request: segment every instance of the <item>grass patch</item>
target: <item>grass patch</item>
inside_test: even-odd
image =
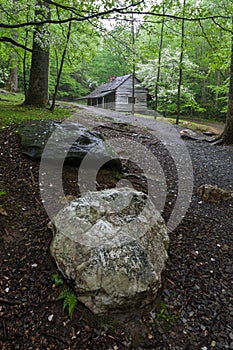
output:
[[[208,131],[209,127],[209,126],[205,124],[200,121],[201,122],[195,122],[183,120],[181,119],[179,122],[179,126],[181,126],[186,127],[195,131],[202,131],[200,132]],[[172,124],[175,124],[176,122],[176,120],[172,118],[166,118],[166,120]]]
[[[217,121],[215,120],[199,118],[192,119],[192,117],[185,116],[179,120],[179,126],[185,127],[193,130],[194,131],[205,132],[211,130],[209,129],[213,129],[215,124],[216,124],[216,129],[218,129],[219,125],[224,125],[224,122]],[[159,121],[170,123],[174,125],[176,124],[176,117],[164,117],[160,116],[162,117],[157,117],[156,120]],[[150,115],[135,114],[135,116],[151,119],[154,119],[154,116]]]
[[[195,121],[180,119],[179,123],[179,127],[180,126],[191,129],[194,131],[205,132],[211,130],[209,129],[213,129],[215,124],[216,124],[216,129],[218,129],[218,127],[220,124],[221,123],[211,122],[210,124],[210,121],[200,121],[202,120]],[[164,118],[160,120],[162,121],[166,121],[172,124],[174,124],[176,123],[176,119],[174,118]],[[224,125],[223,123],[222,125]]]
[[[71,108],[64,108],[56,107],[53,113],[49,109],[24,106],[22,104],[24,100],[24,94],[15,94],[7,93],[5,94],[0,94],[0,127],[8,126],[13,123],[19,123],[25,120],[36,120],[34,119],[43,120],[49,119],[58,120],[62,120],[67,118],[71,116],[73,109]]]

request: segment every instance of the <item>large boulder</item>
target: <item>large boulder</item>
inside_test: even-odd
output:
[[[155,299],[158,290],[161,286],[161,274],[164,269],[168,258],[167,251],[169,239],[164,221],[152,202],[146,194],[132,189],[124,188],[120,189],[112,189],[96,192],[90,192],[80,198],[75,199],[67,206],[58,213],[50,223],[50,227],[53,232],[53,239],[51,245],[51,252],[61,273],[69,280],[73,282],[78,298],[82,302],[95,313],[103,313],[114,311],[128,310],[137,307],[141,307],[151,302]]]
[[[41,158],[46,144],[49,139],[49,146],[43,156],[49,161],[63,161],[64,158],[67,163],[74,164],[80,164],[83,159],[87,154],[91,155],[95,160],[108,158],[108,155],[103,138],[100,133],[88,130],[86,127],[74,121],[68,120],[61,123],[50,120],[31,120],[23,122],[19,125],[18,130],[20,141],[21,152],[31,158],[36,160]]]

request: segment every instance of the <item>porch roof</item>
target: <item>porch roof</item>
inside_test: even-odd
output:
[[[83,98],[96,98],[103,97],[113,92],[128,79],[131,75],[132,74],[130,74],[119,77],[116,77],[113,81],[106,83],[103,84],[98,87],[88,95]]]
[[[87,96],[85,97],[88,98],[98,98],[103,97],[107,95],[108,95],[114,91],[107,91],[105,92],[99,93],[98,95],[90,94]]]

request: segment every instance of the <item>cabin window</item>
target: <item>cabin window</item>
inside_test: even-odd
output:
[[[131,104],[135,104],[135,99],[136,101],[135,97],[128,97],[128,103]]]
[[[128,100],[126,96],[118,96],[118,101],[117,102],[121,104],[127,104],[128,102]]]

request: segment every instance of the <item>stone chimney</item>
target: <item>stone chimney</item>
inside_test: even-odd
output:
[[[108,80],[108,82],[110,82],[114,81],[117,77],[116,75],[111,75]]]

